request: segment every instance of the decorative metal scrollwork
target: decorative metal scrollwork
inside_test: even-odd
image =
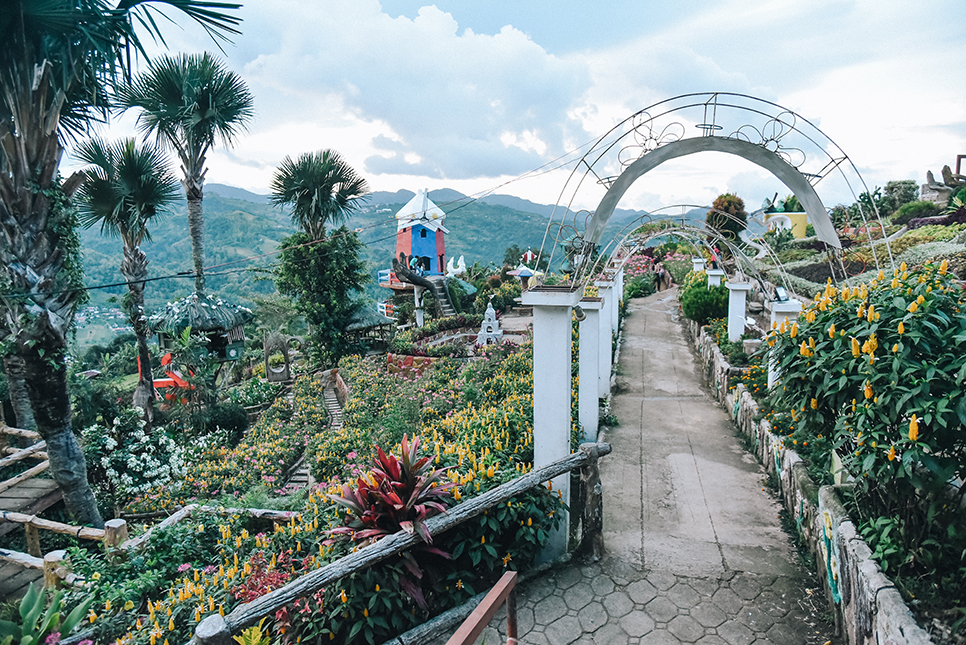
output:
[[[647,111],[643,111],[634,115],[631,127],[631,132],[634,142],[622,148],[619,153],[618,158],[622,167],[626,167],[644,155],[666,144],[674,142],[684,138],[685,132],[685,125],[679,122],[671,122],[659,130],[655,126],[654,120]]]
[[[743,140],[760,146],[778,155],[790,165],[798,169],[806,162],[806,154],[800,148],[782,145],[781,141],[787,135],[796,130],[796,118],[793,112],[785,111],[768,120],[760,129],[753,125],[747,124],[741,126],[728,137],[734,139]]]

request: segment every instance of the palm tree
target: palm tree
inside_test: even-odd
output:
[[[163,41],[155,5],[175,7],[203,26],[214,37],[237,32],[238,18],[223,12],[236,9],[241,5],[203,0],[124,0],[114,8],[104,0],[4,0],[0,12],[0,279],[3,283],[2,311],[13,349],[23,358],[25,382],[38,430],[46,441],[51,473],[63,492],[66,506],[75,522],[99,526],[103,523],[86,478],[86,464],[72,430],[65,361],[68,333],[83,292],[78,243],[70,198],[84,177],[79,173],[62,182],[58,171],[65,138],[84,131],[92,118],[106,117],[108,87],[126,76],[132,51],[145,55],[135,23],[155,39]]]
[[[153,417],[154,391],[148,342],[150,329],[144,307],[144,293],[148,261],[140,246],[143,241],[150,239],[148,223],[179,197],[179,183],[169,169],[161,151],[150,145],[139,147],[131,137],[111,145],[99,138],[83,142],[74,153],[79,161],[94,166],[86,171],[87,179],[79,188],[80,222],[86,229],[100,222],[102,234],[122,239],[123,257],[120,270],[128,284],[129,296],[127,307],[130,322],[137,338],[139,365],[139,381],[133,397],[133,405],[144,409],[149,422]]]
[[[163,56],[150,64],[148,71],[141,75],[129,86],[121,88],[117,96],[120,109],[141,108],[137,126],[143,133],[155,136],[159,143],[169,146],[179,157],[184,175],[182,181],[188,203],[189,226],[197,292],[204,293],[203,192],[206,155],[219,138],[225,146],[230,146],[239,132],[244,129],[253,117],[253,97],[242,78],[229,70],[208,52],[200,55]]]
[[[289,204],[292,208],[292,220],[314,241],[324,239],[326,222],[343,223],[356,208],[369,191],[367,182],[349,165],[336,150],[327,149],[313,153],[304,153],[294,162],[288,155],[283,159],[270,184],[272,203],[278,206]]]

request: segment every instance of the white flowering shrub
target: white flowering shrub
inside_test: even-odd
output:
[[[122,410],[109,428],[97,423],[83,430],[81,439],[88,470],[88,479],[93,489],[99,506],[104,514],[114,516],[133,498],[150,490],[165,486],[182,478],[186,472],[185,461],[183,451],[167,433],[163,427],[156,427],[148,431],[140,409],[135,408]]]

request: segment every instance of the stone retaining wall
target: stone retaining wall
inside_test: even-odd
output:
[[[845,636],[849,645],[924,645],[934,642],[917,623],[894,585],[871,558],[871,551],[848,516],[835,486],[818,486],[809,476],[805,465],[795,451],[784,447],[781,437],[772,433],[768,420],[756,421],[759,406],[742,384],[731,390],[727,379],[742,370],[729,365],[706,328],[699,329],[694,321],[685,320],[689,339],[700,355],[704,377],[719,403],[729,410],[737,428],[752,441],[755,453],[769,474],[774,473],[778,476],[785,507],[792,516],[816,561],[830,607],[834,611],[837,631]]]

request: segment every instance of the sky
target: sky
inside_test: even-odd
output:
[[[751,95],[782,106],[813,123],[846,153],[869,188],[902,178],[924,183],[926,170],[938,171],[966,150],[966,4],[960,0],[688,0],[680,3],[651,0],[441,0],[433,4],[411,0],[250,0],[240,11],[243,32],[221,51],[196,27],[167,28],[167,43],[172,52],[216,51],[246,81],[255,97],[255,119],[231,148],[219,146],[209,155],[207,179],[264,194],[281,159],[327,148],[338,149],[375,190],[452,188],[473,196],[496,192],[551,204],[570,198],[577,207],[593,210],[605,188],[591,181],[568,195],[568,178],[585,147],[638,110],[676,96],[694,92],[731,92]],[[766,172],[739,158],[715,152],[670,161],[639,180],[619,206],[652,210],[677,204],[707,205],[721,192],[735,192],[752,204],[787,190]],[[826,206],[851,201],[851,195],[832,181],[817,188]],[[112,137],[134,134],[134,114],[116,120],[101,133]],[[694,119],[683,118],[688,136],[697,136]]]

